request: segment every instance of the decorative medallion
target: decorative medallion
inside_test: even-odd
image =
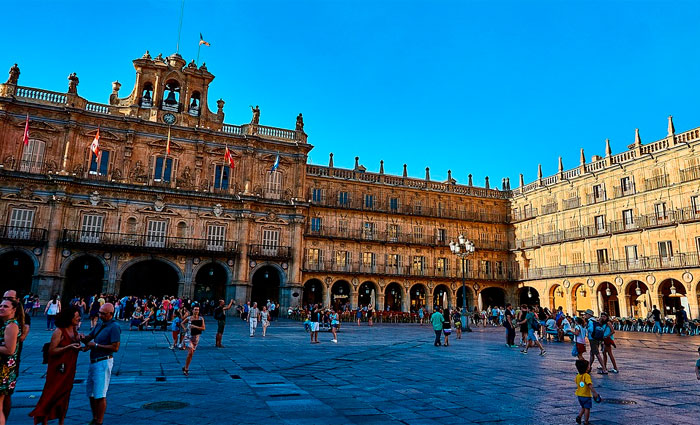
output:
[[[89,199],[92,206],[97,206],[99,203],[101,199],[101,198],[98,191],[93,191],[89,198]]]
[[[213,212],[216,217],[220,217],[223,212],[223,208],[221,204],[215,204],[213,208]]]
[[[332,278],[330,277],[326,277],[325,280],[326,284],[329,285],[332,283]]]
[[[154,209],[156,212],[160,212],[164,209],[165,205],[162,196],[158,196],[155,202],[154,203]]]
[[[110,260],[112,256],[113,255],[109,252],[105,252],[103,255],[103,258],[107,260]]]
[[[68,249],[64,249],[62,252],[62,256],[65,257],[69,257],[71,255],[71,251]]]
[[[456,288],[456,284],[454,281],[451,285],[452,290],[455,290]]]
[[[587,281],[588,286],[591,288],[593,288],[595,286],[595,282],[592,278],[588,278]]]
[[[379,286],[384,286],[384,282],[385,283],[383,279],[379,278],[381,279],[378,279],[378,282]]]
[[[227,263],[229,266],[233,266],[234,265],[234,261],[233,259],[229,259],[228,258]]]
[[[201,260],[199,259],[201,258],[196,257],[194,258],[193,259],[193,264],[197,265],[198,264],[199,264]]]
[[[174,114],[170,113],[165,113],[162,118],[165,123],[169,125],[173,125],[176,121],[176,117]]]
[[[620,276],[618,276],[614,278],[616,285],[621,286],[623,283],[623,278]]]
[[[355,278],[352,279],[352,283],[356,288],[359,283],[359,279],[355,277]]]
[[[288,263],[284,262],[281,265],[281,267],[285,270],[287,270],[288,266]]]
[[[683,281],[687,283],[691,283],[693,279],[693,275],[689,272],[685,272],[682,276]]]
[[[478,292],[480,288],[480,285],[478,283],[474,283],[473,285],[473,289]]]
[[[650,274],[646,276],[646,282],[650,285],[654,285],[656,281],[656,278],[652,275]]]
[[[255,260],[252,260],[249,262],[249,266],[252,268],[254,268],[257,264]]]
[[[569,280],[564,280],[563,282],[563,286],[568,289],[570,286],[571,285]]]
[[[35,247],[32,252],[36,255],[38,256],[42,254],[42,248],[40,247]]]

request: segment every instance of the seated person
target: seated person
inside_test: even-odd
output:
[[[156,313],[155,320],[153,323],[154,328],[159,327],[163,330],[165,330],[167,326],[166,313],[164,309],[160,308],[161,309],[158,309]]]
[[[141,329],[147,329],[148,325],[151,324],[154,319],[152,310],[147,308],[146,308],[142,316]]]
[[[558,328],[556,322],[556,320],[551,316],[549,316],[545,323],[546,333],[548,337],[548,340],[551,335],[555,335],[558,339]]]
[[[558,336],[560,341],[563,341],[565,336],[568,336],[573,339],[573,335],[574,336],[572,327],[568,317],[563,317],[563,318],[560,325],[558,329]]]
[[[135,311],[132,314],[130,324],[130,330],[132,330],[135,325],[139,331],[141,329],[142,319],[143,316],[140,307],[136,307]]]

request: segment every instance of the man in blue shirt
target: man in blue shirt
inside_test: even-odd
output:
[[[441,335],[443,328],[444,317],[440,307],[436,307],[434,313],[430,316],[430,320],[434,330],[435,334],[435,339],[434,346],[441,346]]]
[[[99,425],[103,423],[106,406],[106,397],[113,365],[113,354],[119,350],[121,329],[114,319],[114,306],[110,303],[106,303],[99,308],[100,323],[81,341],[85,343],[84,350],[90,350],[90,365],[87,380],[87,394],[89,398],[93,417],[91,424]]]

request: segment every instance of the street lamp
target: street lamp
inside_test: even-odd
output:
[[[462,315],[462,328],[468,331],[471,331],[468,323],[468,319],[466,299],[467,296],[466,291],[466,283],[465,268],[466,258],[470,255],[474,253],[475,249],[473,242],[469,241],[461,234],[458,237],[458,242],[450,241],[449,245],[451,252],[460,258],[462,271],[462,288],[463,292]]]

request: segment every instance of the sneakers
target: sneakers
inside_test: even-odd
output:
[[[575,420],[577,424],[581,424],[582,420],[580,416],[577,416]]]
[[[331,342],[336,343],[338,342],[337,339],[331,339]]]
[[[616,374],[620,372],[618,370],[613,368],[614,369],[611,369],[608,371]]]
[[[540,356],[544,356],[547,352],[546,350],[542,350],[540,353]]]
[[[521,354],[527,354],[528,353],[527,350],[521,350],[521,352],[520,350]]]

